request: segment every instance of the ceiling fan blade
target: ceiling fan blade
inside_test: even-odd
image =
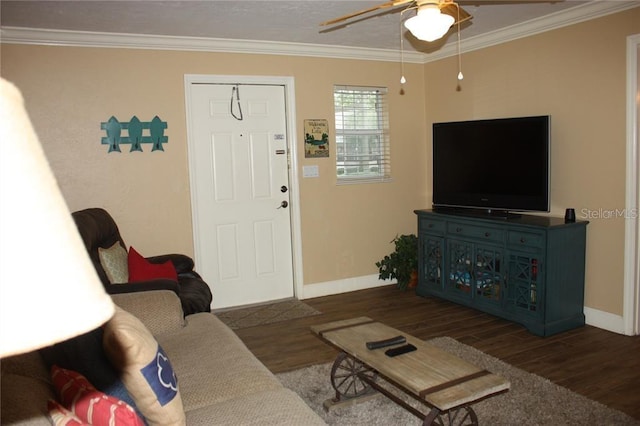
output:
[[[471,6],[494,5],[516,4],[539,3],[557,3],[565,0],[456,0],[458,3]]]
[[[452,16],[455,20],[454,24],[458,24],[472,18],[472,15],[470,14],[461,7],[453,3],[449,3],[440,5],[440,9],[442,13]]]
[[[330,25],[350,19],[376,10],[388,8],[410,3],[416,0],[392,0],[370,8],[361,10],[353,13],[342,16],[341,17],[326,21],[321,23],[320,26],[325,26]]]

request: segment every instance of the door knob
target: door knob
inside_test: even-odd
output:
[[[279,207],[278,206],[278,210],[280,208],[287,208],[288,206],[288,202],[286,201],[282,201]]]
[[[287,186],[283,185],[280,189],[282,193],[286,193],[288,190]]]

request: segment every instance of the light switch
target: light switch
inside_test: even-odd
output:
[[[303,166],[303,178],[319,177],[319,169],[317,165],[311,165],[309,166]]]

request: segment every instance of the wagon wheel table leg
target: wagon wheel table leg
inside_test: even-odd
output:
[[[350,399],[366,395],[373,391],[372,387],[360,377],[363,375],[372,380],[377,379],[377,373],[373,370],[364,364],[343,352],[337,356],[331,370],[331,383],[336,393],[335,402],[345,399]]]
[[[435,408],[425,417],[423,425],[444,426],[478,426],[478,420],[475,411],[469,406],[464,406],[450,410],[446,412],[441,412]]]

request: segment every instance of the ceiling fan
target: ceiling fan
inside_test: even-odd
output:
[[[405,10],[413,9],[417,9],[417,14],[405,21],[404,25],[416,38],[426,41],[434,41],[444,36],[452,25],[459,24],[472,18],[470,14],[463,9],[453,0],[392,0],[370,8],[365,9],[323,22],[319,25],[324,26],[336,24],[377,10],[392,8],[400,6],[406,6]]]

